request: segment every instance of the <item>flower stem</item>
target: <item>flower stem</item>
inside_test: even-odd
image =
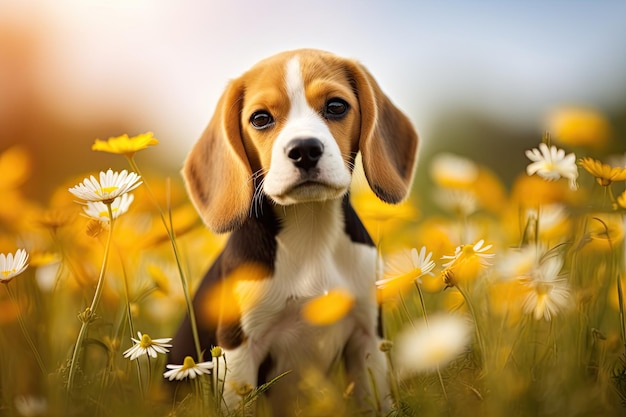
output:
[[[619,308],[620,330],[621,334],[622,344],[624,345],[625,353],[626,355],[626,332],[625,323],[624,308],[624,304],[623,291],[621,283],[621,274],[617,274],[617,289]]]
[[[159,212],[163,224],[165,228],[171,243],[179,273],[187,308],[187,312],[190,322],[198,362],[202,362],[203,358],[197,327],[195,314],[186,277],[182,266],[180,254],[178,248],[171,218],[171,214],[169,225],[166,219],[163,211],[150,187],[140,171],[132,156],[128,156],[127,158],[132,169],[144,179],[144,184],[149,195]]]
[[[128,321],[130,334],[135,335],[134,325],[133,324],[131,307],[130,302],[130,293],[128,283],[128,278],[124,267],[124,263],[122,261],[124,283],[125,301],[126,307],[125,305],[126,314]],[[135,361],[137,369],[139,386],[140,394],[142,399],[146,398],[145,397],[143,385],[140,361]]]
[[[111,244],[114,221],[112,210],[111,203],[107,203],[107,207],[110,221],[109,231],[105,247],[100,273],[92,302],[90,306],[84,312],[79,315],[82,323],[74,348],[70,365],[67,384],[67,393],[70,394],[72,390],[78,360],[83,341],[87,332],[88,327],[94,319],[96,309],[97,309],[104,285],[104,277],[108,262],[109,253]]]
[[[417,279],[414,282],[414,283],[418,293],[425,323],[427,328],[429,327],[429,323],[426,308],[422,290]],[[444,398],[447,402],[448,398],[443,379],[439,365],[438,364],[436,370],[441,387]]]
[[[420,301],[421,306],[426,326],[428,327],[429,324],[423,294],[421,290],[421,288],[417,279],[413,281],[417,290]]]
[[[43,376],[46,377],[48,373],[41,357],[32,339],[29,334],[21,313],[19,306],[15,297],[10,289],[8,284],[5,284],[7,291],[12,302],[16,308],[18,321],[24,336],[32,351],[38,364]]]
[[[456,287],[459,291],[463,297],[474,320],[477,341],[481,352],[482,359],[486,353],[482,336],[478,322],[479,322],[476,312],[468,294],[462,287],[457,284]]]

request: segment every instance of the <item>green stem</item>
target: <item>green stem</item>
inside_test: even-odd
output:
[[[132,318],[132,314],[130,302],[130,293],[128,283],[128,279],[125,268],[123,262],[121,262],[123,270],[124,285],[125,295],[125,301],[126,305],[125,309],[129,324],[129,329],[131,336],[135,336],[135,331]],[[140,394],[143,400],[145,397],[143,386],[142,376],[140,363],[139,359],[135,361],[136,364],[138,376]]]
[[[198,362],[202,362],[203,358],[197,327],[196,318],[186,277],[181,263],[181,259],[174,232],[172,225],[167,222],[163,211],[150,187],[139,169],[132,156],[128,156],[127,158],[132,169],[144,179],[143,182],[149,195],[159,212],[163,224],[165,228],[172,246],[179,273],[184,295],[194,341]]]
[[[422,310],[425,323],[427,328],[429,327],[429,323],[426,308],[422,290],[417,279],[414,282],[414,283],[418,293]],[[446,402],[448,398],[440,368],[438,364],[436,369],[438,377],[442,390],[443,395]]]
[[[67,393],[70,394],[72,390],[79,354],[88,328],[94,317],[104,286],[104,278],[106,269],[108,262],[109,253],[111,244],[114,221],[111,205],[109,202],[107,206],[110,221],[109,232],[107,238],[103,260],[94,296],[91,304],[80,316],[82,323],[74,348],[71,361],[67,384]]]
[[[5,286],[10,298],[16,309],[18,321],[24,336],[32,351],[43,375],[45,378],[48,374],[48,373],[41,357],[31,337],[30,336],[24,321],[17,301],[9,287],[8,282]]]
[[[482,336],[478,322],[479,322],[476,312],[467,292],[460,286],[457,283],[456,287],[459,291],[463,297],[474,320],[477,341],[481,352],[481,356],[483,359],[486,353]]]
[[[423,314],[424,318],[427,328],[429,324],[423,294],[421,290],[421,288],[417,279],[414,282],[416,288],[418,293]]]
[[[619,309],[620,329],[622,342],[624,346],[625,352],[626,354],[626,330],[625,326],[624,305],[623,292],[621,282],[621,274],[617,274],[617,289],[618,297]]]

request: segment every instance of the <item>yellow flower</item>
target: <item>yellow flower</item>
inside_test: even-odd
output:
[[[321,326],[328,325],[336,322],[343,318],[353,307],[355,300],[354,296],[348,291],[341,289],[333,289],[318,297],[314,298],[302,307],[302,315],[310,324]]]
[[[619,181],[626,181],[626,168],[620,167],[614,167],[589,157],[586,157],[579,160],[579,164],[588,172],[595,177],[597,182],[602,186],[609,186],[612,182]]]
[[[403,292],[417,280],[421,283],[421,277],[428,275],[435,275],[431,272],[435,267],[435,263],[431,260],[432,256],[432,252],[426,252],[426,248],[422,247],[419,252],[414,247],[410,252],[406,251],[401,252],[392,257],[386,266],[387,271],[383,279],[375,281],[380,293],[379,295],[382,300]]]
[[[111,137],[107,140],[96,139],[92,146],[92,150],[97,151],[102,151],[117,154],[122,154],[128,157],[132,157],[136,152],[151,146],[158,144],[158,140],[154,137],[152,132],[145,133],[130,137],[126,134],[115,137]]]
[[[31,159],[26,148],[18,145],[8,148],[0,153],[0,190],[4,191],[15,189],[24,183],[30,174],[31,168]]]
[[[561,108],[553,111],[548,115],[547,128],[552,134],[555,140],[563,144],[573,146],[587,146],[597,148],[602,148],[609,143],[610,135],[610,129],[609,124],[604,116],[597,112],[590,109],[578,108],[571,107],[569,108]]]
[[[485,242],[482,239],[474,244],[468,244],[457,247],[454,255],[444,255],[442,258],[450,261],[442,265],[444,269],[441,273],[442,278],[447,287],[454,287],[460,279],[464,281],[469,281],[477,277],[480,272],[486,267],[491,265],[488,260],[496,256],[492,253],[486,252],[493,248],[491,244],[483,246]]]

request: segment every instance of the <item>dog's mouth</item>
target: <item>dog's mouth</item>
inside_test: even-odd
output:
[[[282,205],[286,205],[307,202],[321,201],[339,198],[344,195],[347,190],[346,187],[342,187],[337,185],[314,179],[306,178],[295,182],[285,189],[280,195],[270,196],[275,202]]]

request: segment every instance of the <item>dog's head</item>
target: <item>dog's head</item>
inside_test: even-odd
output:
[[[184,165],[183,173],[191,199],[208,227],[217,232],[233,231],[248,217],[255,194],[262,193],[277,205],[286,205],[340,198],[348,191],[356,154],[361,151],[364,169],[369,185],[381,200],[396,204],[405,198],[409,190],[415,165],[418,138],[409,120],[386,97],[368,71],[357,62],[318,50],[297,50],[279,54],[262,61],[228,85],[207,128],[190,153]]]

